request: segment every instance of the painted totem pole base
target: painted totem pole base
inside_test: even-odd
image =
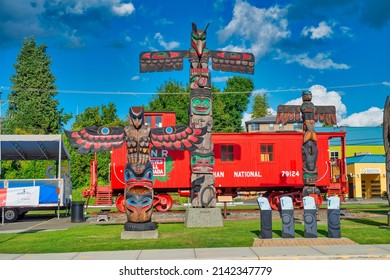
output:
[[[189,208],[186,210],[185,221],[185,226],[188,227],[223,227],[223,224],[221,210],[220,208]]]
[[[156,228],[155,230],[139,231],[127,231],[123,230],[121,233],[121,239],[157,239],[158,237],[158,231]]]

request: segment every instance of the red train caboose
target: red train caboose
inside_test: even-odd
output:
[[[214,146],[214,165],[215,185],[218,195],[231,195],[235,198],[239,192],[262,192],[263,196],[267,196],[273,209],[278,209],[280,196],[292,196],[295,206],[301,207],[303,183],[302,174],[302,132],[284,132],[232,133],[212,133],[212,139]],[[176,192],[183,196],[189,197],[191,193],[190,151],[152,150],[151,159],[154,171],[155,208],[159,211],[168,211],[172,206],[172,199],[169,193]],[[345,162],[345,132],[318,132],[318,155],[317,162],[319,179],[317,185],[322,194],[344,196],[347,192]],[[120,211],[124,211],[123,202],[123,196],[124,182],[123,175],[127,152],[125,145],[112,151],[110,171],[111,183],[110,188],[98,187],[95,180],[91,179],[91,190],[85,191],[85,195],[95,195],[99,198],[99,193],[105,193],[109,192],[116,197],[115,204]],[[145,122],[152,127],[167,126],[175,125],[175,112],[145,112]],[[340,138],[341,154],[340,159],[329,160],[329,141],[334,138]],[[95,177],[96,163],[91,162],[91,178]],[[317,205],[322,202],[321,196],[316,196]]]

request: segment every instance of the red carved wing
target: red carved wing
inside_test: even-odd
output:
[[[179,150],[186,150],[193,151],[198,147],[196,145],[201,143],[203,140],[203,135],[207,132],[207,127],[198,128],[194,128],[189,126],[177,126],[175,127],[171,127],[157,128],[151,129],[151,141],[154,147],[158,149]]]
[[[95,126],[91,126],[83,129],[79,131],[69,131],[65,130],[65,133],[68,138],[71,139],[70,144],[76,149],[78,153],[82,154],[86,154],[89,152],[98,152],[108,150],[112,148],[116,148],[121,147],[124,142],[125,138],[124,128],[100,127]]]
[[[156,72],[178,70],[183,70],[183,62],[184,58],[188,57],[188,51],[158,51],[156,52],[142,52],[140,55],[140,72]]]
[[[301,117],[300,106],[298,105],[279,105],[277,109],[276,124],[282,123],[284,125],[287,123],[302,122]]]
[[[254,74],[254,55],[250,53],[227,52],[223,51],[210,51],[211,56],[212,60],[212,66],[213,70],[219,71],[230,72],[235,72],[249,74]]]

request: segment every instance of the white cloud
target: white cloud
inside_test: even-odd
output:
[[[312,69],[349,69],[350,67],[349,65],[342,63],[335,63],[331,58],[330,59],[328,54],[320,53],[319,53],[315,56],[312,58],[306,53],[296,55],[292,55],[279,51],[279,56],[274,59],[282,59],[286,61],[286,63],[293,63],[295,62],[307,68]]]
[[[120,16],[125,16],[129,15],[133,13],[135,9],[133,4],[131,3],[127,3],[123,4],[115,5],[112,7],[112,12],[117,15]]]
[[[311,91],[312,95],[312,102],[316,105],[332,105],[336,107],[336,111],[337,123],[341,122],[347,111],[346,107],[342,102],[340,93],[333,91],[327,92],[326,88],[320,85],[313,85],[309,90]],[[301,97],[296,99],[288,101],[285,105],[301,105],[302,103],[302,99]]]
[[[338,125],[341,126],[377,126],[381,125],[383,122],[383,109],[381,109],[376,107],[372,107],[368,109],[368,110],[357,113],[355,113],[342,120]]]
[[[140,76],[138,75],[131,77],[131,80],[134,81],[141,79],[140,78]]]
[[[230,45],[223,50],[252,52],[257,60],[272,50],[272,47],[281,40],[290,36],[290,32],[288,29],[288,22],[286,18],[287,12],[287,8],[279,8],[279,6],[274,6],[267,9],[263,8],[261,9],[251,5],[244,1],[238,0],[235,4],[233,11],[233,18],[226,27],[218,31],[219,42],[224,43],[231,37],[236,36],[247,41],[250,45],[249,49],[243,45],[239,46]]]
[[[324,21],[321,21],[317,27],[312,26],[310,27],[305,26],[302,31],[301,34],[306,37],[309,36],[310,36],[311,39],[316,39],[329,38],[332,36],[333,32],[332,28]]]
[[[349,38],[353,38],[356,36],[352,33],[352,29],[349,27],[345,26],[341,26],[340,29],[343,35],[344,35]]]
[[[384,81],[386,82],[382,82],[382,84],[386,86],[390,86],[390,82]]]
[[[156,39],[160,45],[161,46],[166,50],[171,50],[178,47],[180,44],[180,43],[176,41],[166,42],[161,34],[162,33],[157,33],[154,35],[154,39]]]
[[[251,113],[244,113],[242,118],[242,122],[241,124],[243,129],[245,130],[245,122],[246,122],[252,119],[251,117]]]

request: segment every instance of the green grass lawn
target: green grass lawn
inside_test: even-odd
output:
[[[245,220],[243,221],[224,221],[224,226],[216,228],[186,228],[183,223],[162,223],[158,225],[159,238],[144,240],[124,240],[120,238],[123,225],[93,224],[72,227],[66,230],[39,232],[0,234],[0,253],[42,253],[65,252],[100,251],[123,250],[148,249],[193,248],[222,247],[245,247],[252,246],[253,239],[258,237],[260,233],[260,222],[256,220]],[[377,228],[387,223],[387,217],[381,218],[363,218],[343,220],[341,227],[342,235],[360,244],[390,244],[390,231]],[[273,238],[281,238],[282,225],[280,220],[273,220]],[[318,237],[327,237],[327,224],[318,223]],[[301,224],[295,224],[296,238],[303,237],[305,227]]]

